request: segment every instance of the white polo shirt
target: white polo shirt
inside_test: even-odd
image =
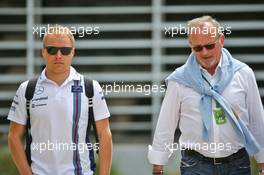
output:
[[[164,165],[167,163],[172,152],[177,150],[186,148],[193,149],[207,157],[226,157],[236,152],[244,146],[228,119],[226,123],[218,124],[217,123],[213,114],[212,127],[212,133],[210,133],[210,142],[205,142],[203,139],[203,127],[202,118],[199,107],[201,95],[192,89],[174,81],[169,81],[166,93],[162,105],[157,125],[155,132],[152,146],[149,147],[148,158],[151,164]],[[261,151],[254,156],[259,163],[264,163],[264,115],[263,108],[258,89],[253,71],[247,65],[235,73],[232,80],[222,93],[222,95],[245,123],[256,139],[261,146]],[[217,68],[215,75],[211,76],[206,70],[202,70],[202,72],[212,85],[219,80],[218,69],[222,69],[220,64]],[[181,131],[181,135],[179,139],[179,143],[174,143],[174,134],[178,124]],[[216,107],[216,103],[213,99],[212,107],[213,111]]]
[[[98,144],[94,143],[86,144],[85,142],[88,119],[88,99],[85,94],[83,76],[77,72],[71,66],[70,75],[60,87],[54,82],[48,79],[45,75],[45,69],[41,74],[38,80],[35,93],[30,106],[31,132],[32,136],[31,153],[32,164],[31,165],[33,174],[42,175],[74,175],[91,175],[94,173],[91,169],[93,160],[90,160],[89,155],[91,148],[98,149]],[[28,81],[21,84],[17,91],[7,119],[23,125],[26,125],[27,119],[25,92]],[[110,115],[104,98],[102,89],[97,81],[93,81],[94,87],[94,96],[93,101],[94,117],[96,121],[109,117]]]

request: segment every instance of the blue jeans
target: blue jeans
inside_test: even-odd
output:
[[[180,169],[181,171],[181,175],[250,175],[251,173],[249,156],[247,155],[244,156],[231,162],[218,164],[215,165],[211,162],[209,162],[205,160],[200,159],[199,157],[184,155],[184,152],[182,156]]]

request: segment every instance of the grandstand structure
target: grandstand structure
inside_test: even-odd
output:
[[[0,5],[0,126],[0,132],[6,134],[8,121],[6,119],[15,92],[21,82],[38,75],[41,71],[43,64],[40,50],[42,46],[41,34],[48,25],[60,24],[76,29],[75,35],[77,52],[73,62],[73,66],[88,77],[98,80],[107,92],[106,97],[111,114],[111,127],[115,143],[150,143],[157,119],[164,91],[164,78],[176,68],[184,63],[190,51],[185,34],[181,34],[175,30],[181,26],[185,26],[187,20],[203,15],[211,15],[219,20],[225,28],[230,27],[231,33],[226,33],[225,47],[230,50],[233,56],[249,64],[255,72],[262,100],[264,100],[264,3],[260,0],[241,0],[237,3],[225,0],[205,1],[200,4],[193,0],[189,0],[182,2],[170,0],[110,0],[95,0],[87,1],[77,0],[73,1],[67,0],[63,1],[55,0],[19,0],[13,1],[1,0]]]

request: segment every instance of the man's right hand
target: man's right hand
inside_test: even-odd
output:
[[[159,175],[163,175],[163,165],[153,165],[153,169],[152,174]]]

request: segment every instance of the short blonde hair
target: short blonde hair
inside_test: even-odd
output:
[[[68,27],[66,27],[59,25],[55,24],[57,25],[52,26],[48,26],[48,28],[44,35],[43,40],[43,47],[47,47],[45,45],[47,41],[48,36],[52,34],[64,35],[64,34],[68,36],[72,44],[73,47],[75,43],[75,41],[74,37],[71,31]]]
[[[216,30],[217,28],[218,34],[218,35],[222,33],[224,31],[221,31],[221,26],[219,22],[217,20],[210,16],[200,16],[202,17],[195,18],[187,22],[188,31],[187,36],[188,34],[188,38],[191,33],[192,35],[192,29],[194,29],[201,28],[205,26],[205,23],[211,23]]]

